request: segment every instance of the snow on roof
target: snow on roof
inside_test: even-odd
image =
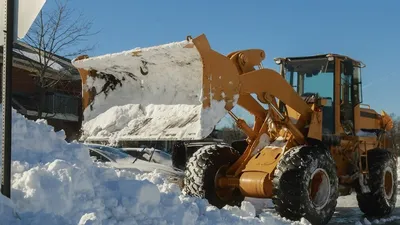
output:
[[[35,53],[33,53],[17,49],[13,49],[14,52],[22,55],[28,58],[33,60],[38,63],[45,62],[45,57],[39,57],[39,54]],[[59,64],[52,60],[51,61],[50,59],[48,64],[51,68],[59,71],[63,69],[63,67]]]
[[[34,72],[34,67],[36,66],[45,65],[42,63],[46,57],[43,56],[39,58],[38,50],[35,48],[27,44],[20,41],[15,42],[13,50],[14,54],[14,62],[15,66],[28,71]],[[55,78],[65,80],[79,80],[80,76],[78,70],[71,64],[71,60],[58,55],[54,55],[48,64],[49,68],[46,72],[46,76],[54,77]],[[2,57],[3,52],[2,50],[2,46],[0,46],[0,51],[1,49],[0,56]]]

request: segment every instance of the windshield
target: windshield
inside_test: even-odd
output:
[[[115,160],[127,158],[130,158],[131,156],[120,149],[115,148],[107,146],[93,145],[88,145],[89,147],[97,149],[100,152],[104,154],[110,158],[115,161]]]
[[[153,156],[152,154],[153,149],[147,149],[148,155],[144,155],[144,158],[145,156],[147,160],[150,160],[150,156],[151,157],[151,161],[158,163],[160,163],[166,165],[171,165],[171,159],[172,161],[171,155],[162,151],[158,150],[154,150]]]
[[[334,70],[335,66],[333,61],[328,61],[327,58],[315,58],[311,59],[291,60],[286,65],[286,78],[288,81],[297,92],[308,103],[314,100],[312,96],[325,99],[327,101],[323,108],[323,116],[322,125],[324,134],[330,134],[334,133],[334,107],[333,103],[334,99]]]
[[[325,58],[321,59],[307,59],[297,60],[291,61],[286,64],[286,78],[295,90],[302,96],[309,94],[316,94],[320,97],[332,100],[334,95],[334,61],[329,61]]]
[[[139,155],[135,153],[137,152],[141,152],[144,153],[139,156],[141,156],[143,160],[159,163],[170,166],[171,164],[172,157],[170,154],[158,149],[150,148],[123,148],[123,150],[129,152],[128,154],[133,155],[131,156]],[[151,156],[151,161],[150,159]]]

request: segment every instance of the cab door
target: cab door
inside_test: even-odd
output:
[[[354,134],[355,130],[354,121],[354,106],[355,104],[353,96],[354,94],[352,90],[353,84],[353,73],[354,69],[352,61],[345,61],[340,61],[340,118],[340,122],[342,129],[345,134],[350,135]]]

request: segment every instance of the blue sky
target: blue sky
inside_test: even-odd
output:
[[[276,1],[256,0],[241,1],[237,0],[213,0],[193,1],[171,0],[120,0],[116,1],[104,0],[87,0],[83,1],[71,0],[72,7],[76,8],[85,13],[87,17],[94,20],[94,30],[100,30],[99,34],[88,39],[97,44],[97,48],[89,55],[97,55],[131,49],[137,47],[145,47],[183,40],[188,35],[196,36],[205,33],[210,41],[212,48],[224,54],[240,49],[253,48],[260,48],[266,51],[267,58],[263,63],[265,67],[279,69],[273,62],[273,57],[284,56],[310,55],[332,52],[348,55],[363,62],[368,66],[362,70],[364,88],[363,95],[364,103],[368,103],[379,112],[383,109],[390,113],[400,114],[400,76],[398,67],[400,47],[400,15],[398,11],[400,4],[399,0],[371,1],[351,1],[339,0],[335,1],[299,0]],[[51,0],[47,0],[46,8],[52,6]]]

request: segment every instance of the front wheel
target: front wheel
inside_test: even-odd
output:
[[[210,204],[220,208],[224,207],[225,205],[240,206],[240,204],[244,199],[244,197],[237,188],[226,188],[222,189],[217,187],[216,182],[216,178],[219,174],[223,175],[224,169],[233,164],[241,156],[234,149],[228,146],[212,145],[205,146],[197,150],[189,160],[185,171],[184,186],[183,192],[188,195],[207,199]]]
[[[328,151],[322,148],[307,146],[298,146],[288,151],[280,161],[275,171],[273,182],[273,201],[276,211],[283,217],[293,220],[298,220],[303,217],[313,224],[327,224],[335,211],[338,195],[338,181],[335,162]]]
[[[369,150],[367,154],[369,169],[369,175],[368,184],[370,191],[369,193],[362,193],[358,187],[357,190],[357,199],[360,210],[368,216],[382,217],[391,214],[395,207],[397,199],[397,167],[396,156],[388,150],[379,149]]]

